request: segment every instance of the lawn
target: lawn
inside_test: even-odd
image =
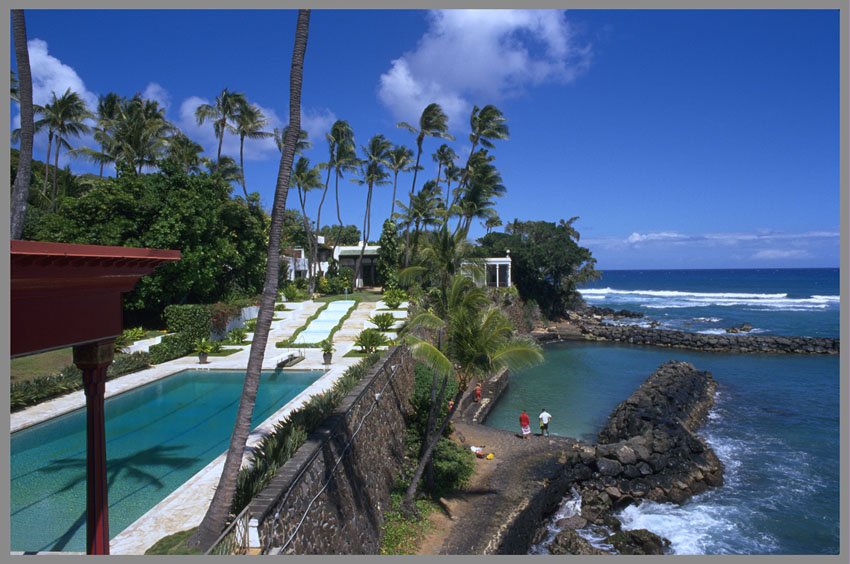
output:
[[[37,377],[57,373],[66,366],[72,364],[73,360],[72,348],[69,347],[43,353],[12,359],[10,363],[11,370],[10,374],[11,378],[11,383],[17,383],[27,381]]]
[[[354,292],[347,295],[343,294],[324,296],[316,299],[317,302],[328,302],[348,299],[349,300],[357,299],[363,302],[379,302],[382,298],[382,293],[378,291],[364,290],[362,291]]]

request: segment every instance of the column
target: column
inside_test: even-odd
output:
[[[114,340],[110,339],[87,344],[73,346],[73,362],[83,373],[84,390],[86,397],[87,423],[87,538],[86,542],[87,554],[109,554],[108,499],[104,411],[104,399],[106,372],[113,359]]]

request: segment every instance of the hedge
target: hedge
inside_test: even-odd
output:
[[[182,357],[194,352],[196,339],[191,338],[189,334],[185,333],[176,333],[164,336],[159,344],[154,345],[149,348],[150,359],[153,364],[158,364]]]
[[[209,339],[211,334],[212,326],[212,315],[208,306],[191,304],[192,305],[171,305],[166,307],[164,311],[164,317],[168,331],[172,333],[183,333],[187,335],[193,343],[198,340],[205,338]]]
[[[15,383],[10,386],[10,407],[12,412],[17,411],[30,406],[83,388],[82,371],[74,365],[68,365],[57,374],[42,376],[25,382]],[[151,363],[150,354],[143,352],[135,352],[131,354],[116,354],[113,364],[107,368],[107,379],[109,379],[147,368]]]

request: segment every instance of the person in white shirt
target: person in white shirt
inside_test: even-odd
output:
[[[550,414],[543,408],[539,416],[541,435],[549,436],[548,425],[553,415]]]

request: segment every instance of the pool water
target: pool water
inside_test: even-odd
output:
[[[105,403],[110,534],[113,538],[228,448],[244,380],[243,371],[190,371],[182,372],[111,398]],[[85,410],[81,409],[11,435],[11,551],[84,551],[86,531],[86,427]],[[277,371],[262,373],[252,424],[258,425],[315,381],[323,374],[318,371]]]
[[[354,300],[338,300],[329,303],[327,307],[297,336],[294,342],[297,344],[310,344],[319,343],[328,337],[332,329],[337,325],[339,321],[356,303]]]

